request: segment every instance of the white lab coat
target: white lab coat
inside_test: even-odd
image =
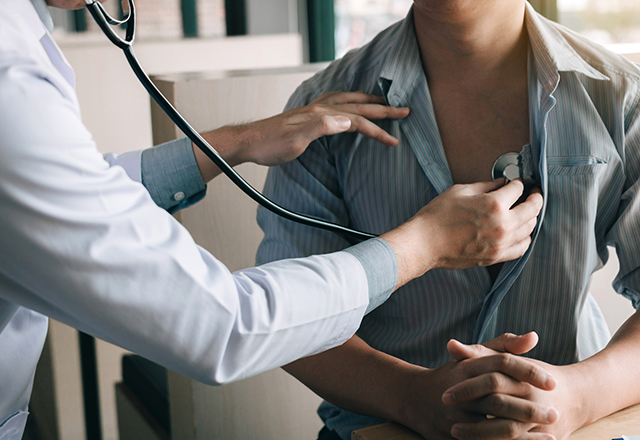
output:
[[[17,439],[22,435],[34,372],[48,328],[46,315],[138,353],[179,372],[206,383],[217,384],[242,379],[343,343],[356,331],[369,302],[365,270],[357,258],[346,252],[272,264],[231,274],[217,259],[195,244],[186,230],[167,213],[156,206],[143,186],[129,178],[121,166],[111,166],[97,150],[87,129],[82,125],[70,67],[55,58],[61,56],[29,0],[9,0],[0,5],[0,440]]]

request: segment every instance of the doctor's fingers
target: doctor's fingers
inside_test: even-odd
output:
[[[451,431],[451,435],[458,440],[475,440],[479,439],[496,440],[556,440],[552,434],[548,433],[529,431],[536,426],[535,424],[520,422],[515,420],[496,418],[481,421],[473,424],[465,423],[460,423],[454,424]]]
[[[510,246],[503,250],[499,257],[495,258],[496,259],[488,264],[488,265],[515,260],[523,256],[530,246],[532,240],[530,236],[527,236],[525,239],[519,242],[515,242]]]
[[[510,238],[512,243],[519,243],[525,240],[529,237],[529,239],[537,224],[537,217],[528,218],[523,216],[525,218],[518,218],[513,222],[517,224],[524,221],[524,223],[520,224],[512,233]]]
[[[386,100],[382,97],[365,93],[361,91],[352,92],[338,91],[326,93],[313,100],[310,104],[316,104],[335,105],[349,103],[361,103],[386,104]]]
[[[543,205],[543,196],[539,191],[533,191],[526,197],[525,201],[510,209],[510,212],[519,223],[524,223],[528,221],[537,219]]]
[[[504,185],[492,192],[490,194],[497,198],[503,206],[509,208],[515,204],[519,200],[523,193],[525,188],[523,183],[521,179],[516,179]],[[504,181],[502,178],[500,181]]]
[[[409,115],[410,109],[403,107],[394,107],[377,104],[353,104],[334,105],[325,107],[327,110],[339,114],[361,116],[371,120],[392,119],[401,119]]]
[[[296,124],[299,130],[300,135],[305,139],[305,146],[314,140],[324,136],[337,134],[345,132],[358,132],[363,135],[389,146],[394,146],[398,144],[398,140],[389,134],[384,130],[372,122],[360,116],[344,113],[333,112],[325,114],[319,115],[307,118],[305,122]]]

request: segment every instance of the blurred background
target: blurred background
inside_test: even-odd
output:
[[[306,63],[330,61],[370,41],[377,33],[405,16],[413,0],[136,0],[138,12],[138,30],[135,50],[143,66],[152,76],[193,72],[216,72],[274,68],[294,68]],[[148,97],[131,72],[121,52],[109,43],[84,10],[70,12],[51,9],[55,24],[54,37],[76,71],[78,95],[84,121],[102,152],[121,152],[150,147],[153,143],[150,104]],[[99,402],[91,411],[98,411],[98,434],[85,430],[85,410],[82,394],[81,358],[77,331],[52,320],[48,340],[38,372],[31,409],[38,428],[30,431],[34,438],[44,440],[118,440],[118,431],[114,385],[122,379],[121,362],[124,351],[103,341],[88,345],[87,357],[96,359],[97,383],[96,392],[89,397]],[[534,7],[544,15],[640,63],[640,0],[530,0]],[[613,332],[633,312],[629,302],[612,291],[611,282],[617,271],[617,261],[613,258],[597,275],[592,289],[604,312]],[[121,14],[121,7],[116,0],[111,0],[104,5],[115,16]],[[224,107],[225,102],[211,102],[211,106]]]

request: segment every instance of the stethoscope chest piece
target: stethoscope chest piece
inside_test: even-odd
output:
[[[519,153],[506,153],[498,158],[494,164],[491,173],[494,180],[496,179],[505,178],[507,183],[520,177],[520,170],[518,162]]]

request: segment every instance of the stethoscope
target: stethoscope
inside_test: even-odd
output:
[[[264,196],[243,179],[190,125],[169,102],[155,86],[141,67],[132,49],[135,33],[136,18],[133,0],[128,0],[129,10],[125,17],[121,20],[117,20],[110,16],[98,0],[85,0],[87,8],[98,25],[113,44],[122,49],[132,69],[137,77],[149,94],[167,115],[190,140],[225,174],[234,184],[255,201],[265,208],[286,219],[310,226],[338,233],[361,241],[377,237],[376,235],[359,231],[336,224],[290,211],[278,205]],[[110,25],[117,26],[126,25],[125,37],[124,39],[114,32]]]
[[[356,230],[340,225],[293,212],[278,205],[264,196],[247,182],[220,156],[216,150],[201,137],[169,102],[153,83],[140,65],[132,49],[135,33],[136,18],[133,0],[128,0],[129,10],[125,17],[121,20],[117,20],[110,16],[98,0],[85,0],[87,8],[98,25],[113,44],[122,49],[128,62],[137,77],[149,94],[166,114],[178,127],[230,180],[248,196],[265,208],[286,219],[310,226],[334,232],[360,240],[375,239],[376,235]],[[518,153],[508,153],[497,160],[492,169],[492,175],[494,179],[505,177],[507,182],[519,177]],[[114,32],[110,25],[116,26],[127,25],[124,39]]]

